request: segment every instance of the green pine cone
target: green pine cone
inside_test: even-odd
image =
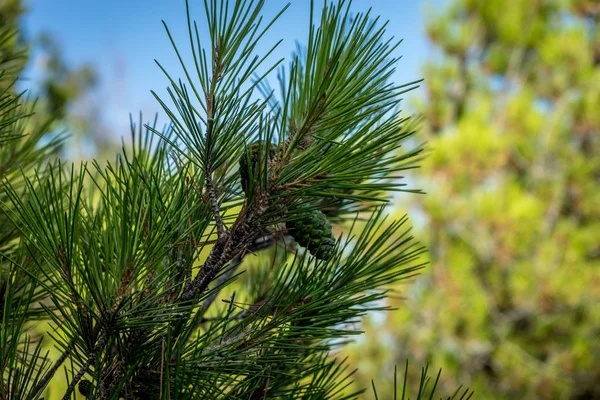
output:
[[[88,380],[84,379],[79,382],[78,386],[80,394],[87,398],[91,395],[92,389],[92,383]]]
[[[239,161],[239,168],[242,188],[246,194],[247,193],[250,176],[256,175],[256,167],[259,160],[259,149],[265,147],[265,141],[258,141],[252,143],[247,146],[245,151],[242,154]],[[268,155],[270,161],[275,155],[275,151],[276,147],[272,144],[268,144],[269,150]],[[248,161],[250,161],[250,166],[248,165]]]
[[[286,221],[286,226],[290,234],[296,241],[300,245],[306,248],[317,258],[323,260],[327,260],[333,256],[336,241],[333,235],[331,226],[328,222],[325,215],[321,211],[307,208],[305,208],[293,215],[291,220]]]

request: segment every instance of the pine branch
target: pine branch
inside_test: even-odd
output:
[[[216,280],[215,284],[216,290],[205,300],[203,302],[199,317],[202,317],[214,302],[218,296],[221,289],[225,283],[229,281],[236,271],[238,266],[241,264],[246,253],[241,253],[234,257],[227,269],[227,271]],[[252,246],[247,249],[250,253],[266,249],[273,245],[274,241],[272,237],[267,237],[267,239],[259,242],[255,240]]]
[[[213,145],[212,138],[215,135],[214,130],[215,123],[214,116],[214,103],[216,96],[215,89],[222,77],[224,65],[221,59],[221,48],[220,39],[217,40],[215,51],[216,56],[213,60],[213,69],[211,79],[209,92],[205,93],[205,98],[207,114],[207,124],[205,141],[208,151],[212,150]],[[219,205],[215,192],[215,187],[213,181],[214,166],[212,164],[212,156],[210,152],[207,156],[208,162],[205,168],[206,176],[206,189],[211,203],[219,239],[225,235],[225,231],[222,218],[220,214]]]
[[[57,309],[47,314],[73,340],[86,341],[88,351],[77,355],[80,365],[63,398],[69,398],[84,375],[96,364],[95,390],[102,399],[117,395],[120,389],[128,397],[190,396],[201,392],[211,396],[280,397],[335,393],[335,368],[323,361],[328,350],[357,332],[349,325],[385,297],[385,286],[417,272],[422,249],[414,245],[408,233],[399,231],[403,221],[383,226],[380,212],[372,214],[364,233],[351,241],[328,236],[329,256],[318,257],[319,243],[294,239],[308,250],[287,249],[297,255],[259,270],[236,303],[234,294],[226,311],[214,305],[223,288],[230,284],[246,254],[271,246],[274,239],[265,233],[283,231],[282,225],[293,219],[300,205],[317,212],[324,199],[333,198],[367,204],[370,210],[386,201],[386,191],[401,189],[397,172],[412,167],[407,161],[417,153],[399,153],[404,140],[411,135],[395,112],[401,91],[385,83],[393,70],[395,44],[383,40],[383,33],[366,13],[350,18],[348,4],[325,6],[319,29],[311,24],[307,55],[294,57],[290,79],[284,83],[287,95],[276,110],[266,110],[271,99],[256,100],[253,92],[265,75],[252,78],[265,57],[253,56],[258,40],[266,33],[259,13],[264,2],[205,0],[210,46],[201,48],[197,25],[187,20],[195,70],[188,70],[178,49],[174,47],[187,81],[173,79],[167,74],[172,107],[159,100],[173,124],[165,133],[147,125],[146,135],[133,133],[133,151],[124,150],[115,163],[74,172],[60,165],[48,175],[24,181],[32,197],[24,201],[15,187],[8,192],[23,223],[22,234],[43,277],[37,280]],[[252,182],[240,191],[240,171],[234,167],[256,139],[265,144],[258,149],[260,165],[248,174]],[[148,137],[154,134],[161,139],[156,148]],[[89,179],[93,184],[88,197],[83,193]],[[72,353],[62,355],[53,371]],[[169,151],[178,152],[179,157],[169,159]],[[200,257],[207,257],[195,273]],[[203,318],[214,310],[218,317]],[[246,158],[251,170],[254,157]]]
[[[236,256],[245,250],[256,236],[260,233],[260,212],[264,212],[267,207],[263,206],[256,210],[255,214],[246,214],[243,210],[230,230],[222,237],[218,239],[211,251],[207,259],[196,276],[181,295],[180,300],[185,303],[200,297],[224,266]]]
[[[75,341],[71,341],[71,342],[54,364],[52,368],[47,371],[44,376],[33,389],[31,393],[38,393],[44,389],[64,362],[70,355],[75,345]]]
[[[107,332],[108,331],[104,330],[99,337],[97,343],[92,349],[89,355],[87,360],[79,370],[77,374],[73,378],[62,399],[63,400],[68,400],[72,394],[76,386],[81,379],[87,372],[89,368],[95,361],[99,353],[103,350],[106,343],[107,336]]]
[[[224,224],[220,213],[219,204],[215,193],[215,189],[213,181],[211,177],[212,173],[208,173],[206,177],[206,188],[211,205],[213,214],[217,228],[218,236],[219,238],[223,238],[225,234]]]

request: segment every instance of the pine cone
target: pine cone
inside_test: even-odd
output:
[[[239,161],[239,168],[242,188],[246,194],[249,186],[249,180],[251,176],[255,177],[258,171],[257,166],[259,159],[259,150],[266,147],[265,145],[266,141],[258,141],[248,145],[246,149],[242,154]],[[275,155],[275,151],[276,147],[270,143],[268,145],[268,156],[270,161]],[[250,161],[250,166],[248,165],[248,161]]]
[[[298,244],[306,248],[317,258],[323,260],[327,260],[333,256],[335,245],[335,238],[332,233],[332,227],[328,222],[325,215],[321,211],[308,208],[304,208],[292,215],[292,219],[286,222],[286,226],[290,235],[295,239]]]
[[[88,380],[84,379],[79,382],[78,387],[80,394],[87,398],[91,395],[92,389],[92,383]]]

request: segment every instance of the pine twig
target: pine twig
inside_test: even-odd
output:
[[[92,350],[86,362],[80,369],[76,375],[71,382],[62,400],[68,400],[73,392],[77,384],[81,379],[91,365],[96,360],[97,356],[104,347],[106,343],[106,331],[104,331],[99,338],[97,343]]]
[[[217,233],[219,238],[225,237],[225,230],[223,220],[220,213],[220,210],[216,195],[215,190],[214,184],[210,173],[207,173],[206,180],[206,188],[207,192],[211,205],[212,211],[214,216],[217,229]]]
[[[242,262],[245,254],[239,254],[233,258],[227,271],[217,280],[216,285],[217,289],[204,301],[200,315],[204,315],[208,308],[213,304],[221,290],[221,286],[232,277],[235,272],[237,268]],[[267,239],[263,241],[259,242],[255,241],[253,245],[247,251],[251,253],[268,248],[274,243],[271,237],[267,237]]]
[[[31,393],[36,393],[44,389],[44,388],[55,374],[56,372],[64,362],[70,354],[76,342],[72,341],[62,354],[51,369],[47,371],[43,378],[40,380]]]
[[[225,66],[221,59],[224,49],[221,48],[221,40],[217,40],[215,48],[215,56],[212,65],[212,74],[209,92],[205,94],[206,107],[207,111],[206,145],[210,148],[209,144],[212,140],[214,133],[215,122],[214,117],[215,110],[214,109],[216,87],[222,76]],[[206,188],[217,228],[217,233],[219,238],[225,237],[225,231],[215,191],[214,183],[212,178],[213,168],[209,155],[209,160],[206,166]]]
[[[188,302],[200,296],[208,287],[222,268],[238,254],[245,250],[252,242],[253,238],[257,236],[260,225],[262,214],[268,207],[270,200],[269,194],[264,194],[253,211],[247,214],[247,209],[242,210],[236,221],[230,230],[222,237],[218,239],[205,262],[196,276],[190,284],[186,286],[180,298],[181,302]]]

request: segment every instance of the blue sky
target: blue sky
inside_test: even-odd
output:
[[[185,0],[116,0],[94,1],[60,0],[27,0],[29,10],[22,22],[26,36],[32,38],[45,31],[54,36],[63,50],[66,61],[72,65],[91,64],[98,70],[100,81],[95,96],[102,105],[100,117],[117,136],[126,135],[129,124],[129,111],[135,115],[142,109],[146,119],[150,119],[160,108],[150,93],[151,89],[163,94],[168,81],[152,60],[157,59],[176,76],[180,76],[174,54],[161,22],[165,20],[181,48],[186,48],[187,30],[185,17]],[[398,66],[398,71],[394,79],[398,83],[419,79],[421,66],[431,51],[425,38],[423,21],[426,9],[440,6],[445,0],[414,1],[410,0],[354,0],[352,9],[362,11],[372,7],[374,14],[390,20],[389,34],[404,40],[398,51],[403,57]],[[291,0],[291,6],[276,23],[264,43],[264,48],[280,39],[285,39],[274,55],[278,58],[287,57],[293,49],[296,41],[303,42],[307,31],[310,0]],[[25,74],[31,80],[22,82],[22,87],[35,89],[36,66],[41,61],[35,51]],[[192,17],[202,26],[204,20],[202,0],[190,0]],[[272,16],[288,1],[266,0],[264,12],[267,16]]]

